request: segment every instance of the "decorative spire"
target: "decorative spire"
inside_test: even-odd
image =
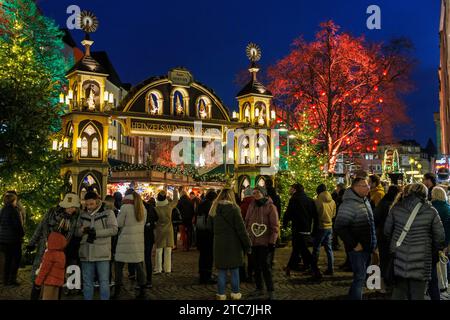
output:
[[[249,43],[246,48],[247,57],[248,57],[251,62],[251,64],[248,70],[252,75],[252,80],[255,81],[256,79],[256,73],[260,70],[256,63],[256,62],[260,60],[261,56],[261,51],[258,45],[257,45],[253,43]]]
[[[81,27],[85,32],[85,39],[81,42],[82,44],[85,48],[85,56],[90,56],[90,48],[94,42],[90,39],[90,35],[89,34],[94,32],[97,30],[98,26],[98,20],[95,15],[91,12],[87,11],[82,11],[79,17],[79,23]]]

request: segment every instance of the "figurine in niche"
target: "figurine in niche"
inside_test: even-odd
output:
[[[206,118],[208,114],[207,113],[206,106],[204,100],[200,100],[199,107],[199,114],[201,118]]]
[[[159,109],[157,103],[154,101],[153,96],[150,96],[150,110],[151,114],[153,114],[154,115],[159,113]]]
[[[176,111],[177,115],[184,115],[184,111],[183,104],[181,101],[180,97],[178,95],[176,102]]]
[[[88,110],[90,111],[94,111],[95,110],[95,106],[94,91],[95,88],[93,84],[92,84],[87,88],[88,94],[85,96],[89,97],[87,99]]]
[[[264,113],[262,111],[259,113],[258,120],[258,124],[260,125],[264,125],[265,123],[264,117]]]

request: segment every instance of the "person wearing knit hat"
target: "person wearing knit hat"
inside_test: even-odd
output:
[[[263,196],[263,197],[267,197],[267,192],[266,188],[260,186],[256,186],[253,190],[253,191],[257,191],[256,190],[260,192]]]
[[[77,194],[73,193],[67,193],[64,197],[64,198],[59,204],[59,206],[65,209],[70,208],[80,208],[80,200]]]
[[[79,244],[77,240],[74,236],[77,225],[78,215],[79,217],[80,200],[78,195],[74,193],[67,193],[62,201],[57,206],[50,209],[37,227],[26,248],[27,252],[31,252],[36,250],[36,254],[33,263],[31,275],[33,285],[31,291],[31,300],[38,300],[40,295],[40,287],[35,285],[36,272],[41,264],[46,247],[47,240],[50,233],[55,231],[64,235],[68,244],[65,250],[67,265],[74,264],[78,259],[78,250]]]
[[[274,287],[272,273],[272,262],[275,249],[275,245],[277,241],[279,233],[279,221],[277,209],[273,203],[272,199],[267,194],[267,190],[261,186],[257,186],[253,190],[254,201],[249,205],[245,219],[245,225],[251,241],[252,247],[251,251],[252,255],[255,274],[255,279],[256,289],[252,295],[255,298],[260,298],[264,295],[263,278],[268,292],[268,299],[273,299]]]

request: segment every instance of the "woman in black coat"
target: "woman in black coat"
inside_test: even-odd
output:
[[[217,195],[214,190],[209,190],[206,195],[204,201],[200,203],[198,207],[197,226],[197,248],[200,252],[199,259],[199,280],[200,284],[214,284],[217,282],[211,279],[212,274],[213,258],[213,231],[210,229],[208,227],[207,221],[210,209]]]
[[[4,269],[3,280],[5,285],[20,285],[17,281],[17,274],[20,263],[22,252],[21,248],[23,240],[24,234],[23,222],[21,220],[21,216],[17,206],[17,195],[10,193],[5,195],[3,200],[4,206],[0,213],[0,248],[4,255]]]
[[[384,234],[384,226],[391,207],[399,192],[400,192],[400,188],[395,185],[391,185],[388,190],[386,194],[381,200],[376,208],[374,212],[374,217],[376,229],[377,242],[379,251],[380,261],[380,266],[382,278],[384,278],[384,276],[389,258],[389,247],[390,243]]]

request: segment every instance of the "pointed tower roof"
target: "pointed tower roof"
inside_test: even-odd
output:
[[[66,73],[70,74],[76,71],[90,72],[103,74],[107,75],[108,74],[105,68],[97,61],[91,56],[90,48],[94,42],[90,38],[88,33],[86,33],[85,38],[81,43],[85,48],[85,52],[83,57]]]

